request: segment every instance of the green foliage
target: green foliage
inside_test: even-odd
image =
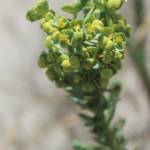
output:
[[[94,148],[92,146],[83,144],[79,141],[77,140],[73,142],[73,148],[76,150],[94,150]]]
[[[119,121],[115,123],[111,123],[115,112],[116,105],[119,99],[120,88],[120,84],[116,83],[109,84],[109,82],[121,67],[121,61],[124,57],[126,43],[130,33],[130,27],[122,16],[115,11],[123,5],[124,0],[75,0],[73,4],[64,6],[62,9],[66,12],[73,14],[73,18],[71,19],[61,16],[52,10],[47,8],[48,5],[46,1],[40,0],[36,5],[27,12],[27,18],[31,21],[41,19],[41,28],[47,35],[44,44],[49,49],[41,54],[38,63],[40,68],[46,69],[46,74],[50,80],[54,81],[58,87],[65,88],[70,94],[70,99],[82,107],[81,108],[89,111],[91,115],[81,113],[80,116],[85,121],[85,125],[89,127],[94,135],[94,138],[97,143],[97,146],[84,145],[77,141],[75,142],[73,146],[75,150],[123,150],[125,149],[123,136],[120,133],[120,129],[122,128],[124,121]],[[77,15],[81,10],[85,16],[78,18]]]
[[[35,21],[41,19],[45,13],[47,13],[49,8],[47,0],[38,0],[37,4],[36,4],[31,8],[29,10],[26,15],[26,18],[31,21]]]
[[[74,15],[78,13],[84,8],[86,4],[89,0],[75,0],[73,4],[70,5],[66,5],[62,7],[62,10],[68,13],[74,14]]]

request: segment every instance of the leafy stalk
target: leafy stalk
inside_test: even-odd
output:
[[[55,83],[58,87],[66,89],[70,95],[72,101],[78,104],[83,110],[86,110],[90,113],[79,113],[80,117],[85,121],[85,125],[89,127],[94,136],[96,143],[95,145],[83,144],[79,141],[75,141],[73,146],[75,150],[125,150],[124,138],[120,131],[124,124],[124,120],[120,120],[114,123],[112,123],[113,118],[118,100],[119,100],[120,86],[118,83],[109,84],[111,79],[121,67],[121,61],[124,57],[126,43],[130,33],[130,27],[122,16],[116,12],[123,4],[124,0],[75,0],[73,4],[62,7],[64,11],[73,14],[74,18],[70,19],[59,15],[54,11],[48,8],[48,4],[46,0],[39,0],[37,4],[27,12],[27,20],[34,21],[41,19],[41,28],[47,35],[44,43],[48,50],[43,52],[40,56],[38,61],[39,67],[44,69],[48,78]],[[77,14],[82,11],[84,16],[79,18]]]

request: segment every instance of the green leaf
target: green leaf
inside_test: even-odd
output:
[[[26,14],[26,18],[30,21],[36,21],[42,18],[45,13],[47,13],[49,10],[49,8],[47,0],[38,0],[38,2],[32,7],[28,10]]]
[[[82,10],[85,6],[86,4],[89,0],[75,0],[73,4],[69,5],[66,5],[62,7],[62,10],[68,13],[75,14],[76,14]]]
[[[125,120],[124,119],[120,119],[114,124],[114,128],[115,132],[119,133],[122,129],[125,124]]]
[[[73,146],[74,150],[94,150],[94,148],[89,145],[82,144],[80,141],[76,140],[73,142]]]
[[[62,7],[62,10],[68,13],[75,14],[76,14],[76,11],[73,5],[66,5]]]

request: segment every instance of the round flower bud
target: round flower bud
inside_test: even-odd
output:
[[[112,50],[113,48],[113,41],[109,39],[106,44],[105,47],[106,50]]]
[[[73,82],[76,83],[81,83],[79,82],[83,79],[78,75],[75,75],[73,78]]]
[[[74,56],[73,55],[70,59],[70,62],[73,69],[78,69],[80,66],[80,61],[78,57]]]
[[[59,36],[59,40],[62,46],[65,47],[69,42],[68,36],[64,33],[60,33]]]
[[[69,60],[69,56],[67,54],[63,53],[60,55],[60,61]]]
[[[84,83],[81,88],[83,92],[93,92],[95,89],[95,87],[93,83],[89,81],[89,82]]]
[[[55,81],[54,80],[56,79],[56,75],[52,68],[48,68],[46,72],[46,74],[49,80]]]
[[[114,38],[114,42],[118,45],[124,45],[125,41],[125,35],[123,34],[117,34]]]
[[[59,36],[60,32],[58,31],[54,32],[52,35],[52,40],[55,42],[53,43],[57,43],[59,40]]]
[[[115,51],[115,58],[120,60],[123,59],[124,56],[122,52],[118,51]]]
[[[74,32],[73,37],[71,41],[73,45],[75,44],[79,44],[79,43],[83,38],[83,32],[79,31],[81,32]]]
[[[114,27],[103,27],[103,30],[102,31],[104,35],[112,34],[114,31]]]
[[[56,63],[53,64],[53,69],[57,74],[58,76],[61,75],[62,71],[61,70],[61,66]]]
[[[83,65],[83,66],[86,70],[90,70],[92,68],[94,64],[94,58],[88,58]]]
[[[89,46],[85,48],[87,52],[91,54],[96,52],[97,50],[97,48],[93,46]]]
[[[113,41],[108,37],[104,37],[102,43],[104,47],[105,50],[109,50],[113,49]]]
[[[65,17],[61,17],[58,21],[58,27],[62,29],[63,28],[67,25],[67,19]]]
[[[100,20],[97,19],[93,21],[92,24],[99,26],[104,26],[103,22]]]
[[[105,64],[107,64],[111,62],[112,60],[112,52],[110,51],[104,51],[103,54],[103,58],[102,59]]]
[[[52,53],[50,52],[49,51],[47,58],[48,61],[52,63],[53,61],[54,63],[55,59]]]
[[[102,79],[99,81],[99,85],[100,84],[102,88],[107,88],[109,81],[108,79]]]
[[[61,65],[63,68],[64,72],[69,72],[73,69],[72,68],[71,64],[69,60],[64,60],[61,64]]]
[[[102,79],[110,79],[113,75],[113,71],[110,69],[103,69],[102,71],[101,69],[100,75]]]
[[[50,10],[43,16],[42,21],[43,23],[48,21],[54,18],[54,14],[55,15],[53,11],[51,10]]]
[[[100,14],[101,10],[100,9],[96,9],[93,14],[94,14],[95,17],[98,18],[100,17]]]
[[[47,36],[44,42],[45,46],[49,48],[52,48],[54,45],[53,41],[51,37],[52,36]]]
[[[86,29],[87,34],[94,34],[95,33],[97,28],[96,27],[94,24],[89,24]]]
[[[50,29],[51,31],[52,26],[51,23],[52,25],[51,20],[50,20],[46,22],[44,22],[41,26],[41,27],[45,32],[49,33]]]
[[[116,10],[120,8],[122,5],[124,1],[125,0],[107,0],[106,5],[107,8]]]
[[[38,62],[38,66],[41,68],[46,68],[48,64],[47,58],[47,54],[45,53],[44,53],[40,55]]]

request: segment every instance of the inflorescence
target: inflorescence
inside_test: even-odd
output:
[[[72,14],[75,16],[73,19],[69,19],[63,16],[59,15],[51,9],[49,9],[48,4],[46,0],[39,0],[37,4],[33,8],[28,11],[27,16],[27,20],[34,21],[41,18],[41,29],[45,32],[47,36],[44,42],[45,45],[48,49],[48,51],[43,51],[40,56],[38,64],[42,68],[44,68],[49,79],[55,82],[58,87],[65,87],[63,88],[71,87],[76,88],[84,92],[92,92],[98,87],[102,88],[106,88],[108,83],[110,79],[120,68],[121,64],[121,60],[124,58],[125,48],[130,31],[130,28],[125,19],[121,15],[116,13],[116,10],[120,8],[124,1],[122,0],[78,0],[72,5],[63,6],[63,10]],[[83,17],[78,18],[77,15],[83,8]]]

